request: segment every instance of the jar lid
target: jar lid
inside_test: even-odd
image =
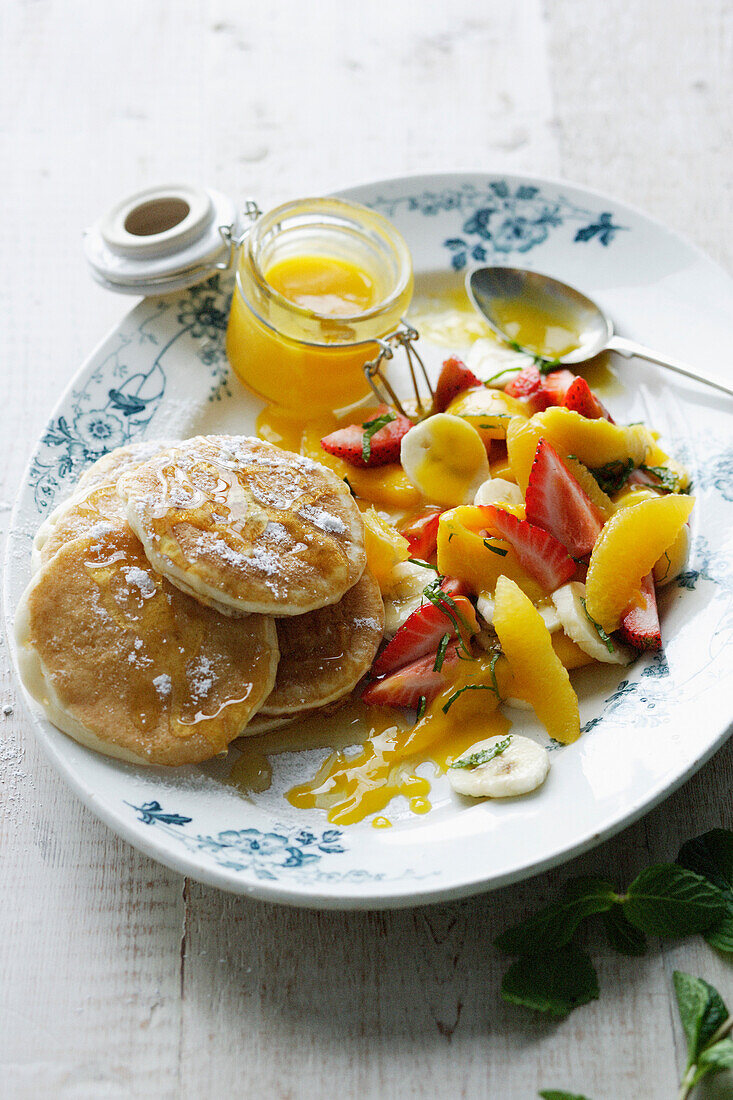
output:
[[[166,294],[201,282],[228,265],[233,253],[232,241],[238,239],[241,229],[240,217],[234,200],[215,190],[179,184],[149,188],[121,201],[89,228],[84,234],[84,250],[94,278],[106,288],[123,293],[145,296]]]

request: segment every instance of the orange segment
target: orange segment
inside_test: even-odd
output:
[[[643,500],[634,506],[622,508],[613,515],[603,528],[592,552],[586,580],[586,603],[588,614],[609,633],[617,628],[623,615],[639,591],[641,581],[651,570],[656,562],[674,542],[690,514],[694,503],[693,497],[671,494],[666,496]]]
[[[556,630],[551,636],[553,649],[566,669],[571,670],[592,663],[594,659],[579,646],[562,630]]]
[[[530,703],[551,737],[566,744],[574,741],[580,734],[578,701],[563,663],[553,647],[552,638],[539,613],[528,598],[510,578],[502,576],[497,581],[493,624],[513,675],[513,692]]]
[[[488,538],[479,532],[486,530],[487,520],[483,509],[472,506],[461,506],[442,514],[439,522],[437,546],[437,565],[440,573],[463,580],[475,594],[494,592],[498,578],[501,574],[511,577],[532,600],[538,600],[545,595],[544,590],[522,567],[512,546],[507,542],[494,537]],[[503,550],[506,554],[496,553]]]
[[[415,508],[422,500],[421,494],[409,480],[398,463],[374,468],[359,468],[348,465],[346,475],[351,486],[357,496],[383,507],[402,509]]]
[[[534,421],[516,417],[511,420],[508,426],[506,439],[508,459],[516,481],[523,493],[526,493],[530,472],[541,433]],[[492,476],[500,476],[495,472],[492,466]]]
[[[374,509],[370,507],[363,512],[365,549],[368,566],[383,592],[392,582],[392,571],[396,565],[409,557],[409,545],[407,540],[388,524],[384,522]]]

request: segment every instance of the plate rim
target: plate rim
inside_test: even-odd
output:
[[[78,776],[71,762],[44,734],[18,672],[14,631],[10,616],[9,569],[13,535],[17,529],[21,499],[31,471],[40,433],[21,474],[8,524],[1,603],[13,674],[24,714],[47,759],[91,812],[123,840],[174,872],[232,893],[302,908],[350,911],[408,907],[444,902],[483,893],[530,878],[556,866],[560,866],[622,831],[674,793],[714,755],[733,733],[733,715],[704,751],[670,782],[662,778],[653,789],[617,816],[613,813],[578,840],[500,874],[431,887],[427,884],[405,891],[405,880],[398,880],[393,893],[390,881],[378,881],[366,888],[348,889],[345,883],[335,883],[333,890],[325,883],[268,882],[219,867],[202,864],[184,848],[175,851],[157,843],[152,834],[144,832],[137,818],[125,816],[112,802],[107,803]],[[485,182],[497,178],[532,184],[572,188],[592,198],[610,202],[618,209],[625,209],[655,226],[659,231],[677,240],[719,277],[733,293],[733,276],[686,236],[635,205],[563,177],[481,169],[463,169],[446,172],[417,171],[396,176],[361,181],[330,193],[347,196],[359,189],[424,180],[442,184],[471,178]],[[98,341],[69,380],[45,420],[46,425],[63,409],[72,390],[119,328],[145,307],[146,299],[141,299]]]

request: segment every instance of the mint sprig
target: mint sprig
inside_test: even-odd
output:
[[[368,463],[371,456],[372,437],[380,430],[388,424],[394,421],[396,417],[395,413],[388,412],[377,417],[362,424],[363,431],[362,442],[362,459],[364,463]]]
[[[676,970],[673,979],[680,1017],[687,1041],[688,1059],[679,1094],[679,1100],[686,1100],[693,1088],[705,1077],[715,1075],[733,1066],[733,1040],[729,1037],[733,1026],[733,1018],[717,990],[704,980]]]
[[[611,884],[604,880],[589,877],[575,879],[565,884],[562,898],[537,911],[534,915],[501,933],[494,941],[495,946],[505,954],[514,955],[532,954],[537,952],[539,944],[543,953],[560,949],[570,942],[581,922],[592,915],[609,910],[619,899]]]

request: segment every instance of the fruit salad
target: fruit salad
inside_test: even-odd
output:
[[[382,405],[321,435],[313,425],[303,427],[300,451],[328,464],[347,481],[364,517],[368,565],[380,586],[386,609],[385,641],[358,696],[375,720],[372,735],[355,760],[336,753],[322,768],[316,785],[304,785],[291,801],[307,806],[314,790],[341,791],[348,805],[353,790],[369,791],[368,809],[381,810],[398,789],[387,781],[401,762],[429,758],[445,767],[454,790],[468,797],[501,797],[526,793],[544,782],[550,764],[544,746],[511,730],[518,709],[532,710],[553,741],[569,744],[581,735],[578,699],[572,680],[574,670],[594,663],[626,665],[642,652],[662,648],[662,634],[655,593],[683,570],[688,546],[688,522],[693,505],[688,472],[660,448],[655,433],[643,424],[619,424],[582,376],[543,364],[525,366],[504,385],[481,382],[458,358],[444,362],[429,415],[419,419]]]

